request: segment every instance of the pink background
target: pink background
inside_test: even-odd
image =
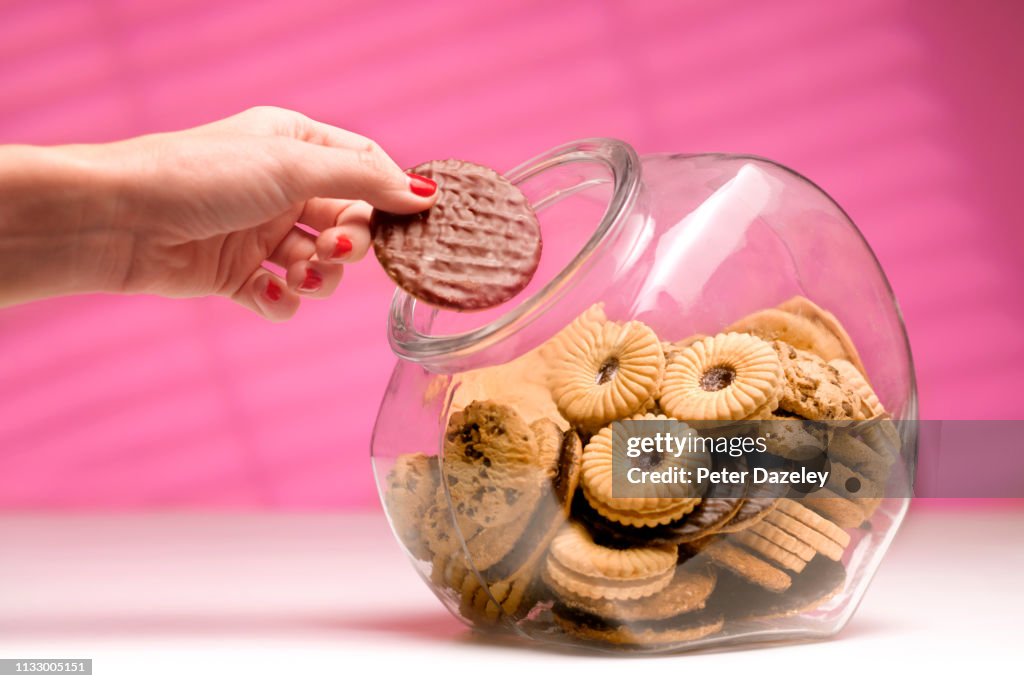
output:
[[[1020,191],[1024,3],[889,0],[748,2],[411,2],[130,0],[0,1],[0,143],[98,141],[201,123],[260,103],[290,107],[375,138],[404,166],[437,157],[462,157],[504,169],[566,140],[595,135],[625,138],[641,152],[719,150],[762,154],[797,168],[829,190],[858,222],[887,271],[903,307],[918,367],[922,416],[929,418],[1024,418],[1024,399],[1017,390],[1024,377],[1024,236],[1021,232]],[[385,316],[392,288],[372,259],[350,270],[343,290],[331,301],[305,304],[293,322],[273,326],[220,299],[170,302],[146,297],[80,296],[0,311],[0,508],[362,508],[376,501],[368,457],[369,432],[393,361],[385,342]]]

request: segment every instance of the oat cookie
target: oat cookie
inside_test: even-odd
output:
[[[848,547],[852,538],[845,530],[832,520],[816,513],[800,502],[790,499],[781,499],[778,506],[781,512],[815,531],[836,543],[842,548]],[[831,556],[835,551],[826,552],[816,547],[821,553],[838,560],[838,557]],[[773,521],[777,525],[786,529],[779,521]],[[822,501],[832,501],[831,498]],[[807,543],[816,546],[813,542]]]
[[[838,372],[817,355],[797,349],[782,341],[775,341],[773,345],[784,371],[783,391],[778,404],[779,408],[811,420],[837,420],[862,418],[860,397],[840,379]]]
[[[778,510],[766,517],[765,522],[792,536],[800,542],[810,547],[816,552],[834,561],[839,561],[843,554],[845,546],[784,512]]]
[[[732,539],[754,552],[766,560],[796,573],[800,573],[805,568],[807,561],[756,533],[752,529],[748,529],[735,534]]]
[[[860,398],[865,409],[866,418],[874,418],[885,414],[885,409],[865,377],[852,363],[844,359],[839,358],[827,361],[839,374],[841,379],[851,388],[855,391]]]
[[[475,568],[480,571],[488,570],[504,561],[526,534],[530,537],[540,537],[542,534],[531,531],[531,527],[537,527],[532,514],[542,510],[539,501],[553,499],[550,494],[552,486],[540,483],[536,500],[531,504],[528,496],[521,505],[524,510],[520,517],[500,524],[482,528],[476,534],[466,538],[466,549]],[[548,472],[547,467],[557,465],[563,437],[557,426],[551,420],[541,419],[530,426],[536,437],[538,446],[538,464],[544,468],[538,470],[545,476]],[[551,521],[550,516],[546,515],[542,519],[545,524]],[[474,517],[471,522],[480,522]],[[460,519],[464,522],[471,519]]]
[[[557,453],[542,453],[534,430],[510,407],[492,402],[472,402],[464,410],[452,415],[444,437],[442,479],[448,490],[458,526],[464,533],[476,527],[489,527],[506,524],[523,517],[531,511],[543,485],[553,474]]]
[[[461,527],[457,526],[453,514],[448,494],[443,485],[438,485],[433,499],[423,515],[422,519],[423,537],[425,544],[436,561],[438,557],[445,559],[454,552],[461,552],[465,541],[480,532],[481,527],[475,523],[464,520]]]
[[[858,528],[867,518],[866,505],[873,509],[876,503],[864,504],[870,500],[852,500],[836,493],[827,487],[816,491],[811,495],[803,498],[801,502],[804,506],[823,516],[841,528]]]
[[[828,491],[836,493],[839,498],[851,502],[859,508],[864,520],[869,519],[885,497],[885,490],[880,484],[849,467],[839,463],[833,463],[828,474],[828,479],[825,483],[825,487]],[[836,523],[845,527],[857,527],[860,523],[848,526],[839,520],[835,519]],[[813,501],[807,507],[815,509]],[[811,493],[809,497],[813,500],[815,495]]]
[[[843,352],[834,356],[822,356],[826,361],[835,358],[844,358],[848,360],[866,377],[866,371],[851,338],[834,314],[824,309],[805,297],[801,296],[795,296],[778,306],[779,309],[806,318],[826,331],[839,342]]]
[[[768,521],[764,520],[751,526],[750,531],[762,537],[785,550],[797,556],[805,562],[809,561],[818,553],[812,546]]]
[[[432,556],[421,526],[421,520],[424,513],[432,506],[439,481],[439,466],[437,457],[419,453],[399,455],[387,477],[387,486],[385,494],[385,507],[395,533],[411,555],[418,559],[426,561]]]
[[[483,624],[493,624],[503,620],[515,620],[527,614],[537,600],[534,594],[538,568],[553,538],[564,522],[579,481],[579,466],[582,450],[579,438],[573,430],[559,436],[557,470],[542,494],[532,514],[524,517],[525,527],[518,529],[519,537],[516,541],[500,543],[504,555],[497,561],[486,560],[486,547],[495,546],[492,531],[507,531],[507,526],[482,529],[466,541],[465,548],[459,547],[435,557],[431,574],[433,581],[455,595],[462,615]],[[474,557],[470,560],[465,555],[466,550]]]
[[[871,480],[877,485],[884,485],[888,479],[892,466],[896,459],[894,455],[887,456],[877,451],[861,438],[848,431],[836,431],[828,444],[828,457],[831,463],[849,467]]]
[[[766,589],[775,592],[780,592],[789,588],[792,582],[791,576],[770,563],[743,548],[724,539],[714,536],[713,541],[700,549],[701,553],[705,555],[713,562],[731,571],[741,577]]]
[[[829,477],[824,487],[842,497],[853,500],[860,504],[879,499],[884,495],[880,486],[874,481],[843,463],[833,462],[830,467]],[[813,497],[815,493],[808,495]]]
[[[766,451],[770,454],[793,461],[808,461],[821,457],[825,451],[825,444],[820,438],[808,430],[807,423],[801,420],[771,419],[760,423],[757,429],[758,433],[765,439]]]
[[[844,355],[844,350],[839,341],[826,330],[805,317],[776,308],[769,308],[751,314],[730,325],[725,331],[747,333],[757,336],[767,341],[781,340],[796,348],[812,352],[826,359]]]
[[[441,587],[459,608],[459,613],[465,618],[482,626],[495,626],[507,619],[513,620],[526,614],[535,602],[533,580],[527,576],[498,581],[486,586],[462,556],[452,556],[447,558],[436,558],[433,565],[432,580]]]

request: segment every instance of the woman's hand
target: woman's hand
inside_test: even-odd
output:
[[[321,298],[333,293],[342,277],[344,263],[360,260],[370,247],[368,220],[372,207],[397,213],[415,213],[432,206],[437,186],[428,179],[407,175],[373,141],[284,109],[259,107],[221,121],[180,132],[152,135],[110,144],[36,148],[21,146],[0,147],[0,266],[12,280],[0,285],[0,305],[60,294],[87,291],[142,292],[175,297],[225,295],[273,321],[293,316],[303,297]],[[284,281],[264,266],[266,261],[285,270]]]

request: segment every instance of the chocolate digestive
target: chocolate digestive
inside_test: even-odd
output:
[[[433,179],[440,187],[436,204],[426,211],[412,215],[398,215],[375,210],[371,216],[370,227],[376,257],[391,279],[402,289],[422,302],[441,308],[460,311],[473,311],[494,307],[511,299],[526,287],[537,268],[541,252],[541,236],[536,215],[523,193],[513,184],[491,169],[459,160],[444,160],[424,163],[408,171]]]

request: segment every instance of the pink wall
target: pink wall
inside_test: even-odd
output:
[[[750,2],[429,2],[130,0],[7,0],[0,4],[0,142],[96,141],[200,123],[257,104],[280,104],[376,138],[404,165],[436,157],[463,157],[503,169],[565,140],[594,135],[620,137],[642,152],[723,150],[756,153],[783,161],[818,181],[845,205],[879,255],[902,303],[918,363],[923,416],[934,418],[1024,418],[1024,398],[1016,391],[1024,377],[1024,242],[1019,201],[1022,105],[1024,3],[873,0]],[[362,507],[376,500],[366,451],[376,407],[393,362],[383,333],[391,286],[371,259],[349,271],[344,289],[331,301],[307,303],[288,325],[269,325],[226,302],[84,296],[0,311],[0,508],[266,507],[271,508]]]

